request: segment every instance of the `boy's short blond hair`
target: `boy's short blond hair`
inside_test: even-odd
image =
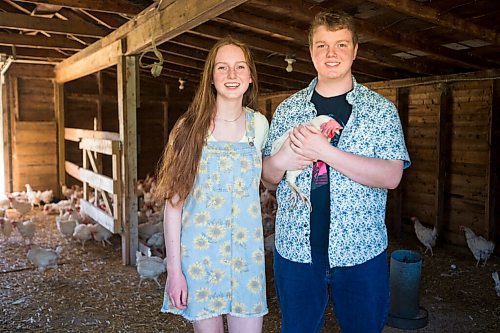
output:
[[[356,27],[353,20],[351,16],[343,12],[330,11],[332,12],[321,12],[316,15],[313,21],[310,26],[309,31],[308,40],[309,38],[309,46],[311,47],[313,43],[313,36],[316,29],[321,26],[325,26],[329,31],[335,31],[343,29],[348,29],[351,33],[354,46],[358,43],[358,36],[356,31]]]

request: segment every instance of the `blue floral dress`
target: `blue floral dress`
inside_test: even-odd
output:
[[[262,159],[254,144],[255,135],[254,112],[246,111],[246,136],[249,142],[234,142],[208,141],[203,149],[198,172],[193,188],[184,205],[182,215],[181,240],[181,260],[182,270],[187,282],[188,294],[188,305],[186,309],[180,310],[173,307],[165,290],[162,312],[168,312],[181,315],[188,320],[200,320],[227,314],[239,317],[258,317],[267,314],[262,222],[259,195],[259,184],[261,175]]]

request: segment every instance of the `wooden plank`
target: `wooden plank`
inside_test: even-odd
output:
[[[120,233],[120,228],[115,222],[114,218],[94,205],[83,199],[80,199],[80,207],[83,212],[96,221],[104,227],[113,233]]]
[[[136,123],[137,81],[136,77],[137,73],[136,69],[137,63],[135,57],[131,57],[121,56],[119,60],[117,71],[118,101],[118,111],[120,140],[122,144],[121,157],[121,183],[123,184],[122,191],[122,218],[124,229],[122,236],[122,255],[123,263],[135,265],[136,260],[135,253],[138,248],[138,219],[137,215],[138,207],[137,198],[135,194],[135,185],[137,181],[137,127]]]
[[[13,63],[9,68],[9,74],[15,76],[21,77],[26,79],[27,78],[35,78],[50,79],[54,78],[54,66],[50,65],[45,65],[22,63]],[[36,37],[34,36],[26,36],[29,37]]]
[[[118,40],[98,50],[87,57],[78,61],[69,63],[65,66],[63,66],[64,61],[56,66],[56,82],[61,83],[67,82],[96,72],[117,64],[118,59],[118,55],[122,53],[122,48],[121,41]]]
[[[492,93],[492,100],[490,112],[491,120],[490,119],[489,142],[490,147],[489,156],[486,172],[487,196],[485,204],[485,218],[486,234],[490,240],[494,240],[497,233],[496,226],[496,219],[495,210],[497,189],[496,184],[498,175],[496,173],[499,169],[497,165],[498,161],[498,138],[495,134],[495,131],[499,131],[500,125],[500,79],[493,80],[491,89]]]
[[[65,171],[71,176],[76,179],[80,181],[82,181],[82,179],[80,178],[80,174],[79,169],[81,168],[77,165],[71,162],[67,161],[66,160],[64,164],[65,166]]]
[[[81,36],[100,38],[107,35],[108,31],[91,24],[84,24],[81,22],[68,21],[55,18],[48,18],[31,16],[23,14],[0,12],[0,28],[13,29],[28,31],[43,31],[56,34],[71,34]]]
[[[112,175],[114,180],[115,180],[114,184],[113,199],[113,216],[115,217],[117,226],[119,226],[121,232],[123,233],[125,229],[125,224],[123,221],[123,216],[125,215],[123,211],[122,187],[122,178],[121,174],[122,170],[121,161],[121,146],[120,142],[114,141],[112,145],[113,152],[112,159]],[[122,248],[122,257],[124,252]],[[122,243],[123,241],[123,235],[122,237]]]
[[[113,179],[108,177],[83,168],[79,168],[79,172],[80,178],[83,182],[87,182],[90,185],[95,188],[104,190],[109,193],[113,193]]]
[[[112,141],[110,140],[92,139],[87,138],[83,138],[80,142],[79,144],[79,148],[89,150],[103,154],[110,155],[112,154]]]
[[[116,141],[120,141],[120,137],[119,133],[103,131],[98,131],[88,130],[73,128],[65,128],[65,139],[67,140],[79,142],[83,138],[91,138],[96,139]]]
[[[79,68],[82,73],[91,73],[116,64],[116,57],[126,54],[130,55],[139,53],[149,47],[153,37],[158,45],[231,9],[245,2],[247,0],[187,0],[185,1],[176,1],[166,7],[156,10],[154,4],[142,12],[134,19],[125,24],[104,38],[96,42],[85,49],[65,60],[56,66],[56,76],[59,77],[58,82],[66,82],[67,76],[75,79],[82,76],[69,76],[69,74]],[[108,63],[102,68],[89,59],[95,59],[94,53],[107,54],[100,52],[123,39],[126,41],[127,50],[116,48],[108,49],[107,57]],[[81,63],[77,68],[71,65],[76,62]],[[66,70],[71,66],[72,70]]]

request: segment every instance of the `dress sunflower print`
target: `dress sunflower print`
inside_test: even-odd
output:
[[[248,142],[231,143],[218,141],[208,141],[203,150],[197,177],[194,186],[183,207],[181,237],[181,262],[188,289],[188,307],[183,310],[176,309],[170,302],[165,290],[162,312],[178,314],[189,320],[201,320],[225,314],[241,317],[257,317],[265,315],[268,311],[266,301],[265,276],[262,224],[258,189],[261,175],[262,161],[260,154],[253,143],[254,135],[254,112],[246,110],[246,117]]]

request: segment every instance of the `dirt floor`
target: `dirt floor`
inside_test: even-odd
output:
[[[41,246],[54,248],[58,245],[64,246],[58,269],[40,273],[29,264],[26,258],[27,249],[18,233],[14,232],[8,241],[0,240],[0,332],[192,332],[191,324],[177,316],[160,314],[163,291],[152,281],[147,281],[138,289],[139,280],[135,267],[121,265],[121,239],[117,236],[111,238],[113,245],[105,248],[93,241],[87,243],[84,251],[79,243],[63,239],[57,231],[53,217],[39,213],[38,230],[33,242]],[[500,299],[495,292],[491,272],[500,270],[500,257],[493,256],[486,267],[476,268],[472,255],[467,250],[436,247],[433,257],[424,255],[420,288],[420,303],[429,313],[429,323],[425,328],[409,332],[500,332]],[[279,312],[273,286],[272,258],[268,255],[267,264],[269,313],[264,320],[264,332],[279,332]],[[401,241],[391,242],[389,250],[406,249],[421,251],[413,234],[407,232]],[[339,332],[331,310],[327,314],[324,332]],[[384,333],[407,332],[403,330],[386,327]],[[162,285],[166,279],[162,276]]]

